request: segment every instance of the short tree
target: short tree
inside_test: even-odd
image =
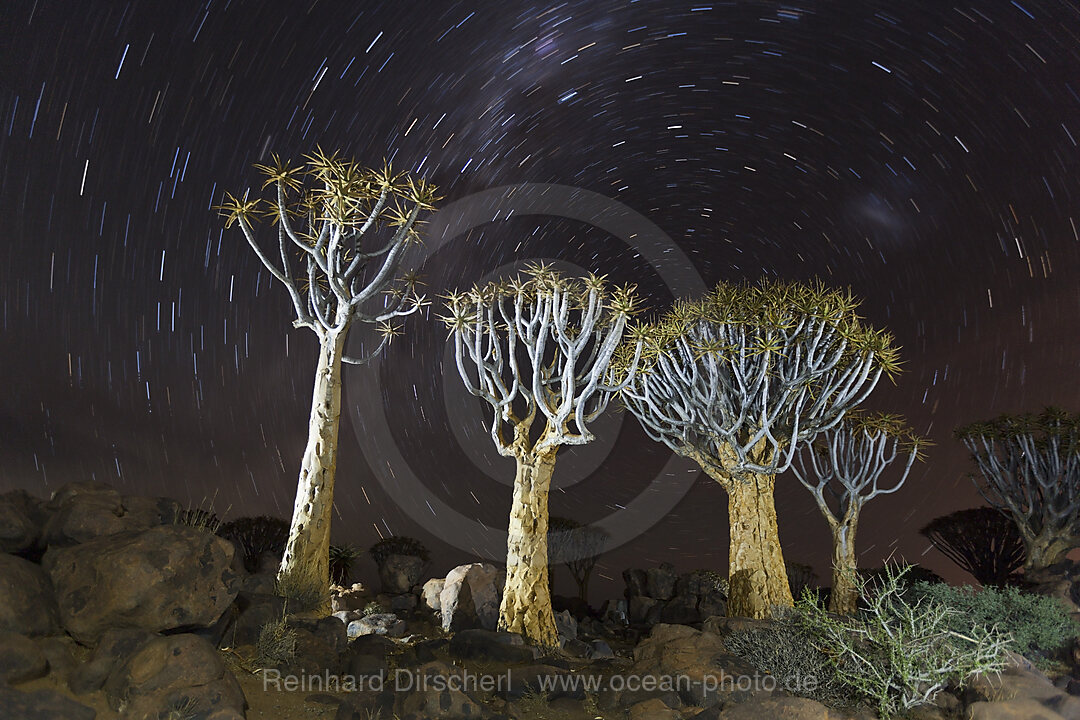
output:
[[[1015,522],[1023,540],[1027,557],[1024,566],[1025,574],[1035,573],[1064,559],[1070,550],[1080,544],[1080,417],[1049,406],[1040,414],[1004,415],[987,422],[975,423],[957,429],[956,435],[971,453],[981,477],[972,477],[977,489],[990,505],[1010,514]]]
[[[890,335],[862,325],[855,313],[858,304],[851,295],[819,286],[764,281],[756,285],[721,285],[699,302],[679,302],[666,316],[642,329],[649,342],[642,368],[620,396],[651,437],[696,462],[727,491],[730,531],[728,613],[734,616],[765,617],[773,606],[793,605],[779,540],[773,495],[776,474],[788,469],[796,446],[839,423],[847,411],[867,397],[882,375],[899,369]]]
[[[603,528],[589,525],[583,526],[571,519],[552,516],[549,521],[548,536],[549,565],[565,564],[576,583],[579,598],[587,601],[589,577],[610,536]]]
[[[603,278],[591,275],[582,280],[565,277],[545,265],[532,265],[524,278],[489,284],[464,293],[453,293],[448,300],[449,315],[443,318],[454,337],[456,364],[468,391],[492,405],[491,436],[500,455],[516,458],[517,466],[508,532],[507,572],[498,625],[548,647],[558,644],[549,590],[548,547],[548,495],[557,452],[561,446],[586,444],[594,438],[588,426],[606,409],[611,397],[634,373],[642,344],[639,340],[620,365],[623,379],[617,378],[611,362],[620,346],[630,316],[638,302],[628,287],[609,292]],[[544,425],[533,427],[539,417]]]
[[[288,539],[278,573],[279,584],[307,597],[321,598],[312,610],[329,613],[329,543],[340,412],[342,363],[363,364],[379,353],[397,332],[390,321],[416,311],[424,304],[413,277],[397,278],[396,273],[405,246],[418,238],[417,225],[420,212],[433,209],[434,189],[426,183],[396,175],[386,165],[380,170],[365,170],[355,163],[316,150],[303,166],[294,167],[274,156],[271,165],[256,165],[267,177],[262,188],[271,187],[271,199],[236,198],[228,193],[220,209],[227,218],[226,227],[238,224],[258,259],[288,291],[296,317],[292,325],[311,329],[321,343],[307,436]],[[345,356],[347,332],[356,324],[377,325],[383,339],[369,356],[357,358]],[[256,240],[256,223],[260,215],[269,216],[277,227],[277,259],[271,259]]]
[[[798,479],[811,493],[830,527],[832,535],[832,586],[829,610],[839,614],[853,614],[857,609],[859,597],[855,548],[855,540],[859,518],[863,505],[877,496],[892,493],[900,489],[926,441],[912,433],[899,415],[867,414],[856,411],[848,414],[842,423],[821,433],[814,441],[803,447],[791,469]],[[887,485],[881,483],[882,476],[890,465],[899,458],[905,460],[903,470]]]
[[[1013,518],[1007,513],[992,507],[980,507],[961,510],[936,518],[920,530],[920,534],[929,539],[936,549],[973,576],[981,585],[1002,587],[1009,584],[1014,575],[1023,565],[1026,557],[1023,540]]]

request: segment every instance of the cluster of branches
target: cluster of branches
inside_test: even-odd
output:
[[[361,364],[377,354],[398,331],[390,320],[415,312],[425,301],[417,292],[418,278],[406,275],[396,287],[394,273],[406,244],[419,240],[418,217],[422,211],[434,209],[435,189],[424,181],[394,173],[387,164],[381,169],[366,169],[353,162],[316,150],[303,165],[293,166],[273,154],[271,165],[255,165],[267,178],[262,188],[274,187],[273,199],[227,196],[220,209],[227,218],[226,228],[237,222],[261,262],[288,290],[296,316],[293,326],[310,328],[320,336],[343,332],[353,320],[378,325],[383,339],[376,350],[365,358],[345,358],[346,362]],[[256,241],[254,224],[261,216],[271,220],[278,229],[278,259],[272,259]],[[390,228],[389,238],[364,242],[369,238],[378,238],[382,229]]]
[[[971,424],[957,429],[956,435],[971,453],[982,478],[974,478],[978,491],[990,505],[1010,514],[1015,521],[1027,551],[1026,571],[1039,570],[1063,559],[1069,550],[1080,544],[1080,417],[1050,406],[1039,414],[1004,415],[990,421]]]
[[[983,586],[1003,586],[1008,584],[1024,563],[1026,555],[1022,538],[1015,522],[1009,514],[992,507],[981,507],[957,511],[935,519],[919,531],[943,554],[973,576]]]
[[[587,426],[606,410],[611,398],[633,377],[643,342],[620,343],[630,317],[637,312],[639,302],[631,286],[608,289],[605,277],[591,274],[583,279],[565,277],[546,264],[531,264],[522,278],[492,283],[449,295],[447,302],[448,315],[441,318],[454,337],[456,365],[468,391],[494,407],[491,435],[501,455],[514,457],[528,451],[547,452],[561,445],[581,445],[595,439]],[[533,446],[529,432],[538,412],[546,419],[545,431]],[[618,377],[612,361],[618,351],[627,356],[620,365],[623,377]],[[506,424],[513,428],[513,437],[506,435]]]
[[[664,319],[648,328],[643,370],[621,396],[651,437],[681,454],[696,458],[711,475],[728,478],[744,473],[775,474],[789,467],[797,445],[838,424],[847,410],[864,400],[883,373],[892,376],[900,367],[891,336],[862,324],[855,313],[858,303],[850,294],[820,286],[763,281],[755,285],[722,283],[702,300],[678,303]]]

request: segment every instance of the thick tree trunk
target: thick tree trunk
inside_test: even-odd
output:
[[[1066,559],[1068,554],[1076,545],[1076,539],[1048,531],[1044,531],[1038,535],[1030,538],[1024,537],[1027,555],[1024,567],[1025,574],[1030,576]]]
[[[793,601],[780,545],[774,501],[774,475],[748,475],[740,479],[726,479],[722,483],[729,497],[729,522],[730,528],[728,617],[768,618],[773,607],[793,607]]]
[[[830,593],[829,610],[834,613],[850,616],[856,612],[859,598],[859,590],[856,580],[857,569],[855,551],[855,536],[857,525],[857,519],[853,519],[847,523],[837,523],[833,529],[832,582],[832,589]]]
[[[530,454],[518,458],[508,533],[507,572],[500,611],[499,628],[505,630],[520,633],[531,641],[544,646],[557,646],[558,642],[549,589],[549,573],[547,553],[548,497],[555,456],[554,452],[539,456]]]
[[[315,379],[306,448],[301,467],[288,541],[278,574],[279,585],[293,597],[295,609],[313,612],[320,615],[329,614],[329,545],[340,414],[342,362],[345,332],[323,338]]]

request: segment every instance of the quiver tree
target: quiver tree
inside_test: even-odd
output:
[[[648,342],[641,369],[620,396],[651,438],[663,442],[676,453],[693,459],[727,491],[730,529],[728,615],[762,618],[775,606],[793,605],[779,540],[773,494],[775,475],[789,468],[796,446],[839,423],[845,412],[865,399],[883,374],[899,369],[890,335],[862,325],[855,313],[858,304],[851,295],[819,286],[764,281],[757,285],[721,285],[699,302],[679,302],[665,317],[641,330]]]
[[[903,485],[916,458],[927,441],[914,434],[899,416],[884,414],[867,414],[856,411],[848,414],[841,423],[823,432],[812,442],[803,447],[791,469],[798,479],[811,493],[830,527],[832,535],[832,586],[829,610],[839,614],[853,614],[857,609],[859,593],[855,547],[855,540],[859,518],[863,505],[877,496],[893,493]],[[897,460],[903,461],[903,471],[894,475],[890,483],[882,483],[883,473]]]
[[[554,516],[549,519],[548,540],[549,566],[565,564],[576,583],[579,598],[587,601],[588,583],[590,575],[610,536],[603,528],[592,526],[582,526],[571,519]]]
[[[929,539],[936,549],[973,576],[983,586],[1006,586],[1023,565],[1026,557],[1023,540],[1012,516],[994,507],[980,507],[957,511],[935,519],[920,530],[920,534]]]
[[[1022,537],[1027,557],[1024,566],[1025,575],[1039,571],[1064,559],[1070,550],[1080,544],[1080,417],[1049,406],[1041,414],[1005,415],[989,421],[957,428],[956,435],[971,453],[981,477],[972,477],[977,489],[990,505],[1011,515]]]
[[[300,470],[289,536],[278,573],[279,585],[301,596],[320,598],[312,610],[329,613],[329,543],[340,412],[342,363],[363,364],[379,353],[398,331],[391,321],[417,311],[424,303],[413,277],[395,277],[405,245],[418,239],[417,225],[420,212],[433,209],[434,189],[426,183],[394,174],[387,165],[380,170],[369,170],[318,150],[301,166],[292,166],[273,155],[271,165],[255,165],[267,178],[262,187],[271,189],[269,199],[249,199],[247,191],[240,199],[228,194],[220,209],[227,218],[226,227],[238,224],[258,259],[287,290],[295,312],[294,327],[311,329],[320,342],[306,445]],[[347,333],[356,323],[377,326],[382,339],[370,354],[359,358],[344,355]],[[268,253],[257,241],[257,220],[264,216],[276,226],[277,249]]]
[[[566,278],[545,265],[533,265],[522,278],[475,287],[466,293],[451,293],[447,303],[449,314],[442,318],[454,338],[456,365],[468,391],[492,406],[491,437],[500,455],[515,458],[517,467],[508,529],[507,572],[500,613],[499,628],[520,633],[541,645],[558,645],[549,589],[548,547],[548,494],[557,451],[561,446],[586,444],[595,438],[588,427],[606,408],[613,394],[634,375],[642,343],[620,344],[630,316],[636,311],[637,301],[629,287],[609,291],[602,277]],[[620,360],[618,376],[611,363],[618,350],[629,357]]]

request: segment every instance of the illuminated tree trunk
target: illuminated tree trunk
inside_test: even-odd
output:
[[[499,628],[518,633],[543,646],[558,646],[558,637],[550,598],[547,541],[548,519],[548,496],[555,459],[555,452],[537,455],[532,453],[518,457],[508,532],[507,573],[500,610]]]
[[[1076,544],[1075,538],[1056,535],[1053,529],[1046,529],[1038,535],[1024,537],[1027,553],[1027,557],[1024,567],[1025,574],[1030,576],[1041,571],[1066,559],[1067,555]]]
[[[793,607],[793,602],[780,544],[774,500],[775,475],[746,474],[740,479],[725,479],[720,482],[727,492],[730,533],[729,558],[729,593],[727,611],[728,617],[768,618],[773,607]]]
[[[856,612],[859,598],[859,590],[857,584],[857,568],[855,552],[855,537],[857,516],[846,523],[837,523],[833,525],[832,582],[832,589],[830,594],[829,609],[833,613],[851,615]]]
[[[309,609],[319,614],[329,614],[329,547],[341,401],[342,361],[346,331],[325,335],[321,340],[318,366],[316,372],[307,443],[302,462],[288,541],[278,573],[279,584],[291,594],[318,599],[318,605]]]

